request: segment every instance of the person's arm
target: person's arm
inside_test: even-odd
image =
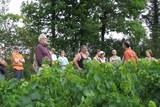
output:
[[[129,56],[127,52],[124,52],[124,62],[128,61],[129,60]]]
[[[12,59],[14,63],[18,63],[19,61],[18,57],[17,59],[14,53],[12,55]]]
[[[101,63],[99,58],[98,60],[95,55],[95,57],[92,59],[98,62],[99,63]]]
[[[110,63],[113,63],[112,58],[111,56],[110,61]]]
[[[20,62],[25,63],[25,60],[21,54],[21,58],[19,60]]]
[[[138,57],[135,52],[135,58],[137,64],[138,62]]]
[[[35,54],[37,62],[37,64],[40,68],[42,64],[42,54],[41,49],[38,45],[35,50]]]
[[[36,68],[36,65],[34,60],[32,66],[34,68]]]
[[[56,55],[55,56],[55,60],[57,60],[58,59]]]
[[[78,53],[73,60],[74,65],[75,65],[78,70],[82,70],[81,69],[78,64],[78,60],[80,59],[80,55]]]
[[[4,60],[0,59],[0,64],[6,67],[7,66],[7,62]]]
[[[94,58],[93,56],[93,60],[96,60],[95,56]]]

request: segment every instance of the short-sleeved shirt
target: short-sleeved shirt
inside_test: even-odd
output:
[[[48,49],[48,47],[42,44],[38,44],[35,49],[35,54],[38,66],[39,67],[41,67],[42,63],[42,59],[45,57],[48,57],[50,61],[50,65],[52,65],[52,60],[51,55]]]
[[[51,57],[52,57],[52,61],[56,61],[57,60],[57,56],[54,54],[52,54]]]
[[[60,56],[58,59],[59,62],[63,65],[65,66],[61,66],[63,70],[67,68],[66,67],[65,64],[66,66],[69,62],[67,58],[65,57]]]
[[[113,62],[120,61],[122,59],[118,56],[113,56],[110,58],[112,61]]]
[[[13,64],[13,68],[17,70],[23,70],[23,63],[21,62],[17,62],[16,64],[15,59],[20,59],[18,60],[23,59],[24,59],[22,55],[19,53],[14,53],[12,54]]]
[[[146,57],[146,59],[151,60],[149,61],[156,60],[154,57],[149,57],[151,58]]]
[[[108,58],[103,58],[105,59],[100,58],[100,62],[103,63],[108,62]]]
[[[133,59],[137,62],[136,63],[138,62],[138,58],[135,52],[129,48],[127,48],[124,53],[124,61],[126,62],[131,59]]]

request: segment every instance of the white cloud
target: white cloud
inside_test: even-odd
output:
[[[9,13],[18,14],[20,15],[21,14],[20,9],[21,3],[25,0],[11,0],[9,4]]]

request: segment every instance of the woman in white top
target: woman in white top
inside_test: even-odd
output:
[[[63,71],[64,70],[66,69],[66,65],[70,63],[69,62],[67,58],[66,56],[65,58],[65,51],[63,50],[61,50],[61,54],[58,59],[58,61]]]
[[[57,56],[54,54],[55,50],[54,48],[51,48],[51,55],[53,63],[55,61],[57,61]]]
[[[108,60],[109,59],[105,58],[105,53],[102,51],[100,51],[100,62],[103,63],[108,62]]]
[[[99,59],[100,53],[100,49],[97,49],[96,52],[96,54],[94,58],[92,59],[100,63],[100,57]]]
[[[114,55],[110,58],[110,62],[113,63],[117,61],[121,61],[121,59],[118,55],[117,57],[117,51],[116,50],[112,50],[112,55]]]

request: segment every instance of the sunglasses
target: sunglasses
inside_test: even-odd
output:
[[[47,38],[41,38],[44,39],[49,39]]]

